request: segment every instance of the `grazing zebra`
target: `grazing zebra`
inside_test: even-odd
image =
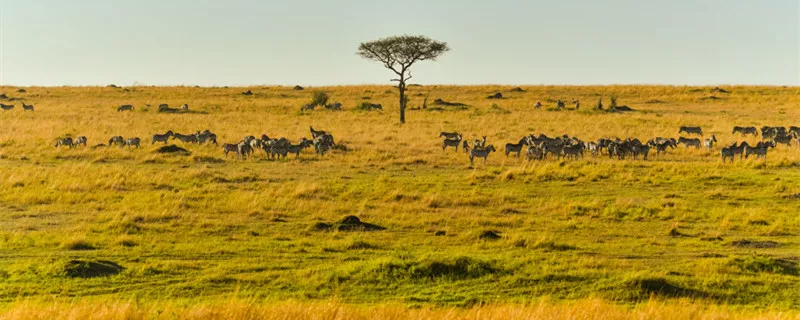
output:
[[[456,132],[440,132],[440,133],[439,137],[443,137],[446,139],[456,140],[461,140],[462,135],[460,133]]]
[[[252,149],[250,147],[249,143],[243,141],[237,144],[237,150],[238,154],[242,157],[243,160],[246,159],[246,156],[252,153]]]
[[[586,148],[592,155],[592,156],[596,158],[599,152],[599,148],[598,143],[594,142],[589,142],[585,144]]]
[[[542,158],[546,158],[547,154],[550,153],[557,155],[560,157],[561,153],[562,153],[563,147],[562,145],[550,144],[543,144],[541,148],[543,153]]]
[[[799,138],[800,136],[800,127],[795,126],[791,126],[787,133],[792,134],[792,133],[796,134]]]
[[[109,146],[116,144],[122,147],[124,143],[124,138],[121,136],[114,136],[112,137],[111,137],[108,143]]]
[[[699,149],[701,145],[701,140],[696,138],[688,138],[680,137],[678,140],[677,144],[679,144],[683,143],[687,148],[691,146],[693,146]]]
[[[461,143],[461,139],[460,138],[456,139],[447,139],[447,138],[442,141],[442,148],[443,152],[446,151],[447,146],[448,147],[454,147],[456,152],[458,151],[458,148]]]
[[[793,134],[785,135],[780,135],[773,138],[772,142],[776,145],[780,144],[784,144],[788,147],[787,148],[791,146],[791,143],[793,139],[797,138],[796,133],[791,133]]]
[[[517,144],[507,143],[505,146],[505,153],[508,158],[509,153],[516,153],[517,157],[520,157],[521,152],[523,147],[524,146],[528,143],[526,138],[522,138]]]
[[[185,143],[197,143],[198,139],[196,135],[192,134],[184,135],[185,134],[175,133],[173,135],[173,140],[177,139]]]
[[[557,103],[557,109],[560,110],[565,108],[566,106],[564,101],[560,100],[558,100]]]
[[[134,109],[135,108],[131,105],[122,105],[117,108],[117,112],[126,111],[133,111]]]
[[[140,138],[136,137],[132,137],[134,138],[129,138],[124,141],[124,145],[129,147],[133,147],[134,146],[138,149],[140,146]]]
[[[688,134],[697,134],[702,136],[703,135],[702,130],[700,127],[693,127],[685,126],[681,126],[678,133],[680,133],[679,134],[684,132]]]
[[[299,144],[295,145],[293,144],[288,146],[286,149],[288,153],[292,153],[296,154],[296,158],[299,159],[299,156],[302,150],[312,146],[313,142],[312,141],[305,138],[302,138],[302,139]]]
[[[76,138],[74,142],[74,145],[83,145],[85,148],[87,145],[87,138],[84,136],[80,136]]]
[[[32,111],[33,113],[34,109],[34,106],[32,105],[26,105],[24,102],[22,103],[23,111]]]
[[[708,149],[713,149],[713,145],[717,142],[715,135],[712,135],[711,139],[705,139],[703,142],[703,146]]]
[[[739,133],[744,136],[749,135],[758,136],[758,131],[756,127],[744,127],[734,126],[732,134],[734,134]]]
[[[310,125],[309,129],[312,136],[312,139],[316,139],[317,137],[322,136],[327,134],[327,132],[323,130],[314,130]]]
[[[762,139],[771,139],[777,136],[784,135],[786,134],[786,128],[784,127],[774,127],[765,126],[761,127]]]
[[[567,146],[562,148],[562,152],[563,153],[559,154],[559,159],[562,155],[565,158],[574,157],[576,161],[577,160],[578,160],[580,156],[582,159],[583,155],[583,149],[582,145],[576,144],[577,145],[573,145]]]
[[[734,151],[734,147],[724,147],[726,148],[722,148],[720,153],[723,163],[725,163],[725,158],[730,158],[730,162],[733,163],[734,159],[736,153]]]
[[[239,149],[238,144],[223,144],[223,150],[227,160],[228,155],[230,152],[234,152],[237,155],[239,155]]]
[[[757,147],[746,147],[745,150],[745,159],[749,158],[749,155],[754,154],[756,155],[756,159],[760,158],[764,158],[765,162],[766,160],[766,155],[769,147],[774,148],[774,144],[773,143],[768,141],[769,142],[759,143]]]
[[[158,109],[159,110],[164,110],[169,109],[169,105],[165,103],[163,104],[159,104]]]
[[[8,111],[13,109],[16,106],[12,105],[7,105],[0,103],[0,108],[4,110],[4,111]]]
[[[643,160],[647,160],[647,157],[649,153],[650,147],[649,145],[637,145],[633,147],[632,148],[634,160],[638,160],[638,156],[639,154],[643,155]]]
[[[663,153],[666,153],[666,151],[668,147],[675,148],[676,143],[674,143],[670,140],[659,142],[656,140],[650,140],[647,144],[651,147],[655,147],[657,153],[656,155],[658,156]]]
[[[316,106],[313,104],[305,104],[307,105],[303,105],[300,109],[301,113],[303,111],[312,111],[314,110]]]
[[[470,155],[470,164],[473,165],[473,161],[475,157],[483,158],[485,160],[482,162],[486,163],[487,158],[490,153],[496,151],[496,150],[493,145],[488,145],[486,148],[482,149],[475,149],[471,150]]]
[[[735,156],[736,154],[740,155],[740,159],[741,161],[744,157],[744,150],[747,148],[751,147],[746,141],[741,144],[742,145],[737,145],[737,143],[735,143],[729,147]]]
[[[173,131],[169,130],[164,134],[155,134],[152,136],[152,140],[151,145],[156,143],[157,142],[164,142],[165,145],[174,134]]]
[[[313,143],[315,150],[317,154],[322,156],[329,150],[335,146],[333,135],[327,133],[316,137],[313,139]]]
[[[74,146],[73,139],[69,137],[65,137],[67,138],[63,138],[57,139],[57,141],[55,143],[55,148],[57,148],[60,146],[68,146],[71,150]]]
[[[541,109],[542,105],[543,104],[539,101],[537,101],[534,105],[534,109]]]

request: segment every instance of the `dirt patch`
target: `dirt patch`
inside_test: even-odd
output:
[[[66,276],[73,278],[91,278],[109,276],[118,274],[125,269],[125,268],[114,262],[102,260],[95,261],[73,260],[67,263],[64,267],[63,270]]]
[[[154,151],[154,152],[163,154],[165,153],[176,154],[174,153],[185,155],[189,155],[192,153],[187,150],[183,148],[179,147],[175,145],[166,145],[168,146],[163,146]]]
[[[742,248],[775,248],[779,246],[779,243],[772,241],[758,241],[746,239],[738,240],[731,243],[732,246]]]

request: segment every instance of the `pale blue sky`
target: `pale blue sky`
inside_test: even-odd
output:
[[[800,85],[800,0],[704,0],[514,1],[359,0],[345,1],[317,0],[294,1],[120,0],[0,0],[2,44],[2,83],[20,85],[131,85],[136,82],[148,85],[288,85],[389,84],[390,74],[380,64],[363,60],[354,54],[359,42],[399,34],[420,34],[448,42],[453,50],[437,61],[417,64],[412,82],[426,84],[751,84]]]

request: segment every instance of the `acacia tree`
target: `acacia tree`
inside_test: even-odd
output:
[[[394,72],[399,77],[391,80],[397,82],[400,96],[400,122],[405,124],[405,110],[407,100],[405,96],[406,86],[406,82],[412,78],[410,67],[415,63],[419,61],[434,60],[449,50],[447,43],[433,40],[424,36],[414,36],[405,35],[389,37],[369,42],[361,43],[356,54],[364,58],[382,63],[384,67]]]

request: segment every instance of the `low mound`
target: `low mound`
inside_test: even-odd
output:
[[[625,105],[622,106],[617,106],[609,109],[608,112],[631,112],[635,110]]]
[[[95,261],[71,260],[63,268],[65,275],[72,278],[89,278],[109,276],[118,274],[125,269],[125,268],[114,262],[101,260]]]
[[[157,153],[180,153],[186,155],[192,154],[189,151],[183,148],[179,147],[175,145],[166,145],[168,146],[163,146],[154,151]]]
[[[456,102],[451,102],[445,101],[442,99],[435,99],[433,103],[433,105],[448,106],[455,106],[460,107],[467,106],[467,104]]]
[[[520,87],[517,87],[511,90],[509,91],[514,92],[525,92],[525,90]]]
[[[725,93],[730,93],[730,91],[717,87],[715,87],[712,91],[712,92]]]
[[[479,235],[479,239],[486,240],[497,240],[501,238],[501,237],[497,232],[489,230],[483,232]]]
[[[487,99],[503,99],[503,97],[502,93],[498,92],[494,94],[487,97]]]
[[[633,289],[637,289],[648,295],[654,295],[666,297],[700,297],[704,295],[700,292],[695,290],[683,288],[670,283],[665,278],[646,278],[642,279],[636,279],[628,282],[628,286]]]
[[[26,90],[24,89],[18,89],[17,92],[20,93],[26,93]]]
[[[746,248],[774,248],[778,247],[779,243],[772,241],[757,241],[746,239],[734,241],[730,244],[735,247]]]
[[[318,222],[314,224],[311,228],[312,231],[329,231],[333,230],[342,231],[379,231],[387,229],[384,227],[369,223],[363,222],[357,217],[351,215],[346,217],[339,221],[333,224],[323,223],[325,222]]]
[[[298,85],[297,85],[292,89],[295,90],[300,91],[305,89],[302,86]]]
[[[249,91],[242,92],[242,95],[253,95],[253,92],[251,90],[247,90]]]

